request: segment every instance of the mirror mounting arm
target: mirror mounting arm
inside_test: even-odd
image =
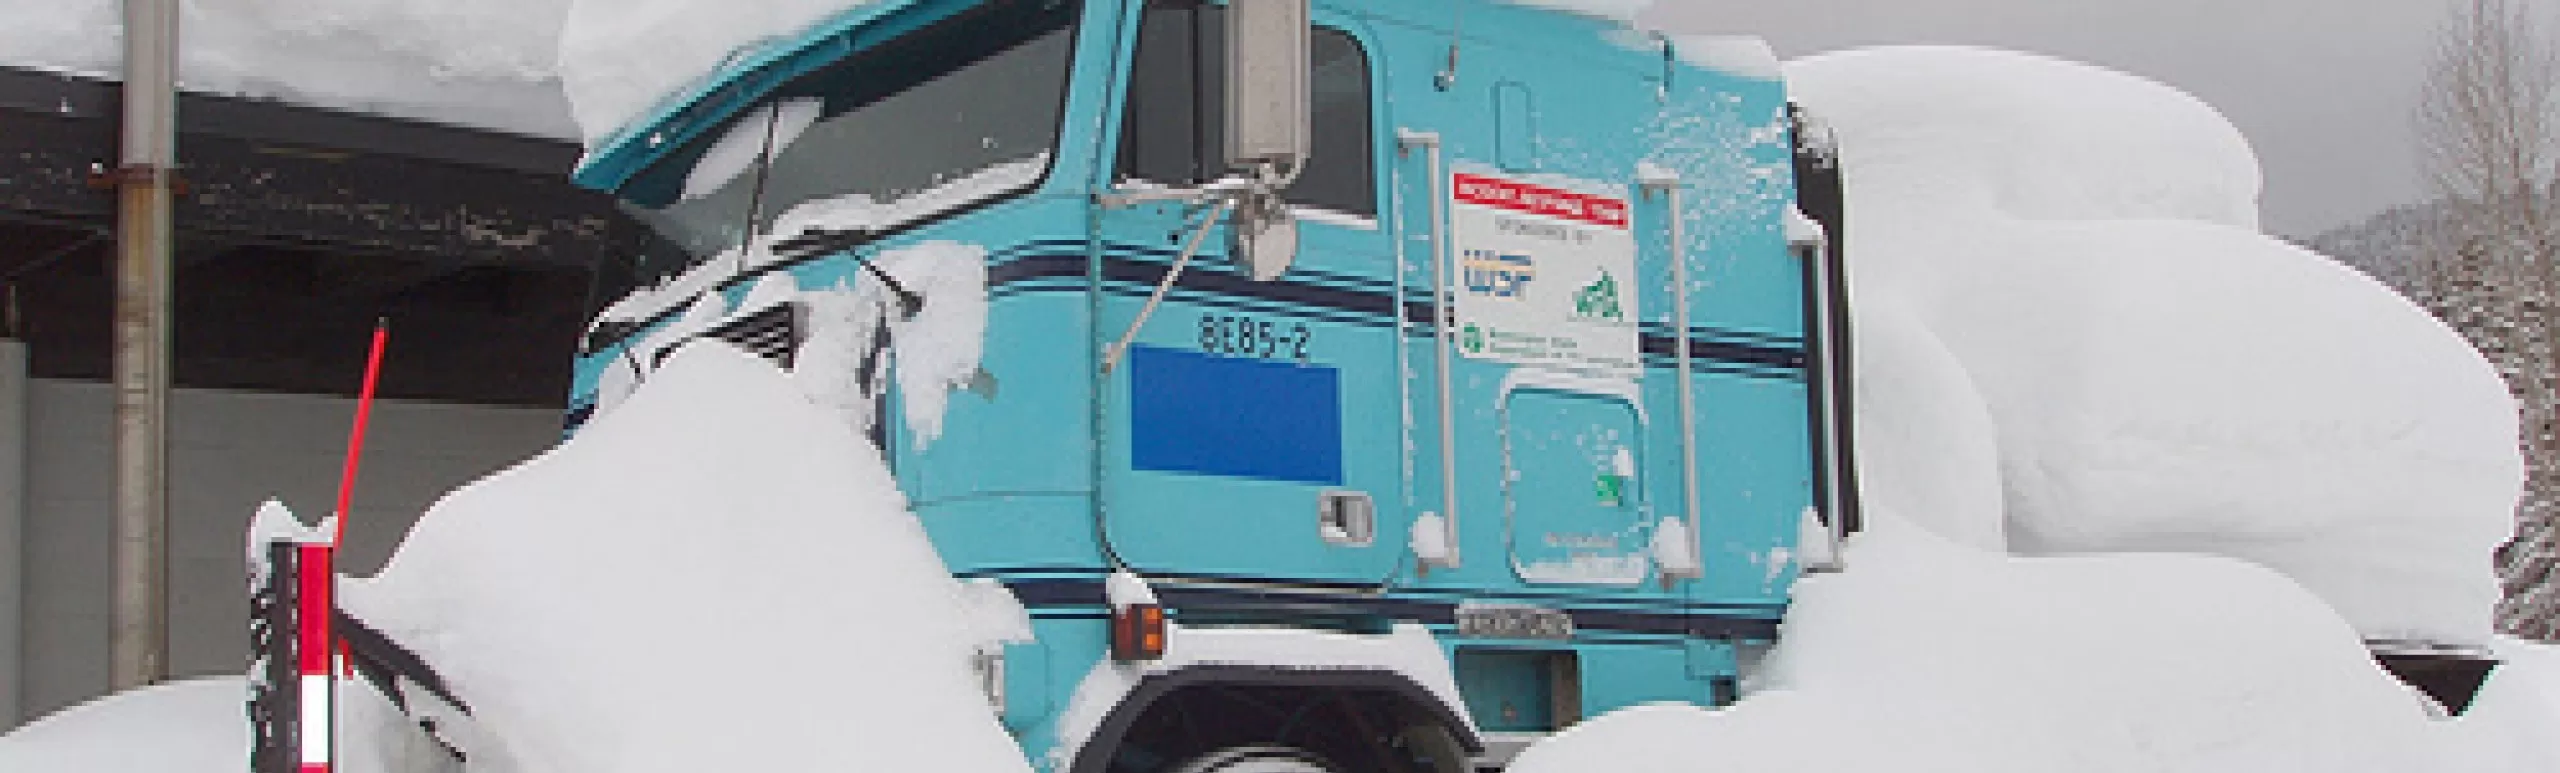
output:
[[[1096,200],[1101,206],[1111,209],[1124,209],[1150,203],[1163,202],[1203,203],[1241,200],[1256,192],[1259,183],[1249,178],[1231,176],[1199,186],[1181,187],[1163,187],[1151,185],[1133,185],[1124,182],[1104,193],[1096,194]]]
[[[1184,187],[1120,184],[1109,191],[1095,195],[1097,202],[1105,208],[1124,209],[1150,203],[1169,201],[1191,203],[1231,202],[1240,206],[1261,199],[1277,199],[1303,172],[1303,164],[1283,170],[1270,163],[1256,163],[1243,174],[1230,175],[1202,185]]]

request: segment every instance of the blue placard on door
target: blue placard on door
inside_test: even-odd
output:
[[[1140,346],[1130,351],[1132,467],[1139,470],[1227,476],[1326,485],[1343,484],[1339,372],[1331,367]]]

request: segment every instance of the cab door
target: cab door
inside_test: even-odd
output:
[[[1288,272],[1274,281],[1256,281],[1231,258],[1231,236],[1208,202],[1180,199],[1101,207],[1098,216],[1097,347],[1112,361],[1104,394],[1104,538],[1123,561],[1148,574],[1373,583],[1390,575],[1403,549],[1404,526],[1389,505],[1401,498],[1401,421],[1396,400],[1391,246],[1379,223],[1382,112],[1365,35],[1355,19],[1320,14],[1312,37],[1313,157],[1286,196],[1300,223],[1300,253]],[[1117,121],[1113,188],[1122,192],[1194,186],[1221,177],[1223,8],[1193,0],[1150,0],[1131,26],[1124,108]],[[1151,296],[1195,242],[1197,250],[1141,325]],[[1134,326],[1126,351],[1113,351]]]

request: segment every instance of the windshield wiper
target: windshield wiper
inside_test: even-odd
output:
[[[805,259],[836,252],[850,251],[876,241],[883,235],[881,231],[866,227],[846,228],[810,228],[773,244],[772,251],[778,257],[791,260]]]

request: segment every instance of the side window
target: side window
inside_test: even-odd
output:
[[[1169,184],[1198,184],[1226,173],[1220,161],[1223,130],[1223,9],[1193,0],[1152,0],[1142,21],[1121,140],[1118,176]],[[1311,37],[1312,155],[1307,169],[1286,194],[1292,203],[1372,217],[1376,214],[1370,80],[1367,56],[1350,34],[1318,26]]]

